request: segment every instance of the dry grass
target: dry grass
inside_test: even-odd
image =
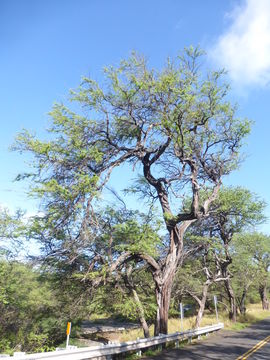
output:
[[[226,330],[241,330],[246,327],[253,323],[261,320],[265,318],[270,316],[270,311],[266,311],[261,309],[261,304],[251,304],[247,306],[247,311],[245,316],[239,315],[236,323],[231,322],[228,318],[227,313],[219,313],[219,322],[223,322]],[[143,338],[143,331],[140,329],[136,329],[130,330],[117,335],[117,340],[121,342],[132,340],[139,338]],[[216,318],[215,314],[206,313],[203,318],[201,323],[201,327],[208,325],[212,325],[216,323]],[[173,318],[169,320],[169,333],[180,331],[180,320],[177,318]],[[195,322],[195,316],[184,318],[183,325],[184,330],[193,329]],[[152,337],[154,328],[153,324],[150,328],[150,333]],[[116,334],[112,334],[112,338],[116,339]]]
[[[256,322],[264,319],[270,316],[270,311],[262,310],[262,308],[261,303],[258,304],[251,304],[247,306],[247,311],[245,316],[241,315],[240,314],[237,318],[237,322],[236,323],[232,323],[228,318],[223,315],[221,318],[221,321],[224,322],[225,329],[230,330],[240,330]]]

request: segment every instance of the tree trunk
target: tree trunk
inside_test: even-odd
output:
[[[269,302],[267,296],[267,289],[266,284],[263,284],[259,286],[259,291],[262,303],[262,309],[265,310],[269,310]]]
[[[236,322],[237,313],[237,309],[236,300],[233,289],[232,288],[231,283],[229,279],[228,279],[224,281],[225,285],[225,288],[229,299],[230,309],[229,314],[229,318],[234,322]]]
[[[182,257],[183,241],[184,232],[191,223],[187,221],[182,225],[181,229],[176,227],[170,229],[170,249],[167,255],[166,260],[162,268],[157,273],[153,274],[153,278],[155,282],[156,288],[156,295],[157,311],[154,334],[157,336],[160,334],[168,334],[168,318],[171,295],[172,287],[176,272],[177,269],[181,262]]]
[[[139,315],[139,319],[143,329],[144,335],[145,338],[149,338],[150,336],[149,328],[147,323],[145,317],[143,306],[135,289],[133,287],[132,290],[133,297],[135,301]]]
[[[173,274],[171,277],[164,283],[162,287],[160,287],[156,286],[156,292],[157,312],[154,333],[156,337],[160,334],[167,334],[168,332],[168,318],[171,295],[172,285],[174,278]]]
[[[245,287],[242,294],[239,307],[240,313],[243,315],[245,315],[246,312],[245,301],[247,293],[247,291],[246,287]]]
[[[136,290],[136,288],[132,280],[131,274],[132,274],[133,269],[131,265],[128,265],[130,266],[126,269],[126,273],[122,273],[123,279],[127,288],[128,288],[131,295],[132,295],[135,302],[138,314],[139,319],[142,326],[145,338],[149,338],[150,336],[149,328],[145,318],[145,314],[144,309],[138,294]]]
[[[196,317],[195,328],[199,328],[203,315],[208,292],[209,284],[204,284],[202,293],[202,297],[199,303],[199,309]]]
[[[150,337],[150,333],[148,325],[144,317],[140,317],[140,321],[143,329],[144,335],[145,338],[149,338]]]

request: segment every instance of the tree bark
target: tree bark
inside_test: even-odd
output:
[[[195,324],[195,328],[199,328],[203,315],[205,307],[207,297],[209,286],[209,284],[204,284],[202,293],[202,297],[199,303],[199,309],[196,318]]]
[[[232,259],[229,253],[228,246],[230,239],[229,237],[223,234],[222,237],[224,244],[225,249],[226,259],[221,265],[221,269],[222,275],[225,280],[224,281],[225,289],[228,297],[230,309],[229,312],[229,319],[230,319],[234,322],[236,322],[237,316],[237,304],[236,299],[231,283],[228,268],[232,261]]]
[[[240,302],[239,309],[241,314],[244,315],[245,315],[246,312],[245,301],[247,293],[247,291],[246,286],[243,290]]]
[[[181,265],[183,252],[183,236],[187,227],[190,225],[190,222],[185,222],[182,226],[178,228],[177,226],[171,229],[170,234],[171,239],[169,252],[163,265],[159,270],[153,273],[153,278],[155,282],[156,290],[156,295],[157,311],[155,324],[155,328],[154,332],[157,337],[160,333],[164,334],[168,334],[168,317],[173,283],[177,269]]]
[[[260,285],[259,288],[259,293],[261,298],[262,304],[262,309],[265,310],[269,310],[269,302],[267,296],[267,287],[265,282],[264,284]]]
[[[161,278],[161,282],[164,282],[162,286],[158,286],[156,282],[156,294],[157,310],[154,333],[156,337],[160,334],[167,334],[168,332],[168,319],[170,303],[172,287],[173,282],[176,268],[177,267],[173,266],[172,271],[169,277],[164,281]]]
[[[229,318],[234,322],[236,322],[237,314],[237,309],[236,300],[233,289],[231,285],[230,279],[228,279],[224,281],[225,285],[225,288],[229,299],[230,309],[229,314]]]
[[[135,301],[137,308],[139,316],[139,319],[143,329],[144,335],[145,338],[149,338],[150,336],[149,328],[145,318],[145,314],[144,311],[143,306],[135,289],[133,287],[132,290],[133,297]]]
[[[129,290],[132,295],[135,302],[136,306],[138,312],[139,320],[142,326],[145,338],[149,338],[150,336],[149,328],[145,318],[145,314],[143,306],[140,299],[133,282],[130,276],[132,272],[132,266],[129,266],[129,267],[123,277],[126,286]]]

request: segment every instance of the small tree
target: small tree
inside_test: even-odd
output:
[[[240,187],[232,188],[233,187],[225,188],[225,187],[221,189],[217,198],[211,205],[210,215],[206,222],[201,224],[201,229],[211,237],[219,238],[223,247],[222,251],[215,252],[215,256],[216,262],[220,268],[224,281],[226,291],[230,305],[230,318],[236,322],[237,307],[236,300],[233,288],[231,284],[229,267],[233,259],[233,249],[231,245],[231,242],[234,236],[249,228],[261,224],[265,219],[263,212],[265,206],[265,202],[261,200],[255,195],[248,190]]]
[[[203,316],[210,288],[214,285],[225,281],[221,271],[219,262],[217,260],[217,256],[222,250],[222,246],[218,238],[211,237],[207,238],[202,236],[207,232],[202,223],[191,227],[185,238],[185,252],[188,256],[183,265],[178,271],[174,285],[173,290],[174,297],[190,296],[198,303],[198,310],[195,322],[195,328],[199,327]]]
[[[237,240],[243,250],[243,253],[249,254],[250,261],[253,265],[253,276],[256,276],[254,280],[258,288],[262,304],[263,310],[269,310],[269,301],[267,295],[267,288],[269,285],[269,278],[270,256],[270,237],[261,233],[257,233],[248,233],[240,235]]]
[[[45,262],[48,266],[53,263],[60,274],[60,280],[74,289],[74,280],[81,280],[81,291],[87,291],[95,303],[102,297],[103,305],[93,307],[109,313],[115,311],[118,315],[122,309],[122,315],[133,320],[139,320],[141,324],[146,338],[150,336],[147,320],[153,315],[153,283],[148,268],[137,254],[143,251],[154,258],[160,257],[159,248],[162,244],[158,232],[160,224],[151,213],[147,216],[137,211],[129,211],[124,208],[119,209],[107,207],[95,215],[95,231],[95,236],[89,244],[84,244],[84,248],[75,246],[66,248],[65,254],[61,253],[57,255],[48,256]],[[103,290],[97,289],[103,285]],[[113,301],[111,295],[116,296]],[[151,289],[152,294],[148,294]]]
[[[209,289],[213,285],[227,280],[222,273],[218,263],[216,260],[216,252],[218,251],[219,245],[214,239],[206,239],[202,250],[201,263],[202,280],[201,283],[201,293],[197,294],[191,291],[189,293],[197,302],[199,306],[195,322],[195,328],[199,328],[204,312]]]
[[[104,233],[99,242],[101,246],[105,245],[106,250],[103,251],[103,257],[101,263],[101,272],[106,271],[106,281],[113,283],[121,290],[124,300],[127,293],[129,299],[117,304],[118,309],[122,309],[126,313],[128,308],[130,315],[133,310],[132,318],[138,319],[142,326],[146,338],[150,336],[149,328],[147,322],[147,315],[149,308],[153,307],[151,300],[149,305],[149,299],[153,300],[149,294],[149,289],[153,290],[152,282],[149,283],[148,264],[144,265],[141,256],[136,255],[143,252],[155,259],[160,257],[158,249],[161,245],[161,240],[158,234],[159,223],[153,221],[150,216],[146,216],[137,212],[129,212],[121,216],[116,211],[111,209],[109,212],[111,217],[110,225],[110,229],[105,229]],[[109,257],[105,254],[107,249]],[[102,250],[97,253],[102,254]],[[124,257],[121,261],[121,259],[124,253]]]
[[[259,276],[258,266],[254,260],[254,251],[252,250],[250,240],[242,234],[233,237],[231,245],[232,263],[230,267],[230,271],[232,275],[232,285],[235,294],[236,300],[240,313],[244,315],[246,312],[246,301],[248,300],[250,291],[255,287],[257,287],[257,284]]]
[[[55,105],[51,114],[52,118],[51,139],[44,142],[25,132],[19,135],[16,148],[22,151],[28,151],[34,155],[33,171],[17,178],[32,177],[34,186],[33,192],[41,198],[44,212],[43,223],[38,232],[38,237],[51,239],[51,250],[59,243],[72,246],[76,242],[90,242],[92,234],[89,227],[93,219],[94,199],[103,188],[115,167],[126,163],[125,169],[136,169],[139,174],[139,180],[132,190],[142,192],[145,198],[158,201],[169,240],[164,256],[158,261],[143,251],[136,254],[151,267],[156,290],[157,311],[155,333],[168,333],[168,313],[173,281],[178,267],[182,261],[184,233],[192,223],[208,215],[210,205],[217,196],[223,177],[238,167],[240,150],[243,138],[249,133],[249,121],[236,118],[236,108],[227,100],[228,86],[223,82],[224,71],[200,71],[201,51],[191,47],[173,61],[169,59],[163,70],[159,71],[149,68],[144,58],[134,55],[127,60],[122,61],[117,68],[110,67],[105,69],[106,84],[102,87],[91,79],[85,78],[79,90],[72,93],[72,99],[82,111],[77,113],[62,105]],[[191,193],[192,201],[190,207],[184,208],[182,202],[182,195]],[[201,199],[201,191],[207,188],[209,197]]]

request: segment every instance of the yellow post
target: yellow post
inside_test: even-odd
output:
[[[71,331],[71,322],[68,322],[67,325],[66,336],[67,334],[66,347],[67,348],[68,348],[69,342],[69,338]]]

